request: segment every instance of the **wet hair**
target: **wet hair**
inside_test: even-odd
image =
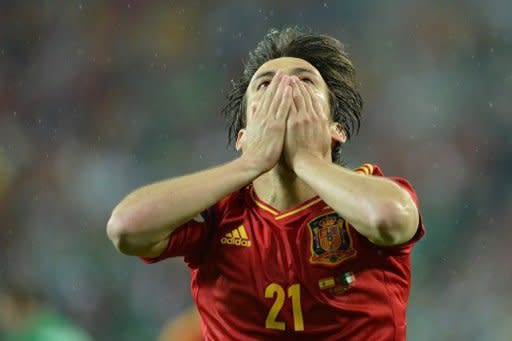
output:
[[[232,88],[228,95],[228,102],[222,110],[228,124],[228,140],[230,144],[236,141],[238,131],[246,126],[246,91],[255,72],[265,63],[273,59],[284,57],[291,57],[300,58],[310,63],[319,71],[327,85],[329,93],[329,100],[332,121],[341,123],[348,140],[359,130],[363,103],[362,99],[357,89],[354,66],[348,57],[341,42],[330,36],[311,33],[297,26],[283,28],[282,30],[270,29],[263,39],[249,55],[248,59],[244,64],[243,75],[237,80],[232,82]],[[332,149],[332,161],[342,165],[341,152],[341,143],[336,142]]]

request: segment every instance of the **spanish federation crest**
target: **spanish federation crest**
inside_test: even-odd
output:
[[[355,256],[357,252],[353,247],[351,238],[348,229],[348,223],[336,213],[334,212],[317,217],[308,223],[308,227],[311,234],[311,255],[310,262],[314,264],[337,265],[347,259]]]

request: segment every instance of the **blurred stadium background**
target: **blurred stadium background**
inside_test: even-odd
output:
[[[357,68],[365,105],[362,130],[343,151],[350,167],[365,162],[377,162],[388,175],[404,175],[416,186],[428,234],[416,247],[413,257],[413,284],[408,312],[409,340],[512,340],[512,180],[512,148],[510,134],[512,119],[512,2],[495,0],[485,1],[262,1],[9,1],[0,1],[0,294],[9,295],[9,286],[25,287],[44,298],[45,302],[96,340],[150,340],[157,336],[164,322],[191,304],[188,273],[180,258],[148,267],[139,260],[117,254],[105,235],[105,224],[114,205],[126,192],[149,182],[190,172],[232,159],[235,154],[227,145],[221,110],[229,84],[242,70],[241,61],[270,28],[293,23],[335,36],[344,42]],[[10,329],[4,321],[0,338]]]

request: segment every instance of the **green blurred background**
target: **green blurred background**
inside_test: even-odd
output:
[[[408,313],[409,340],[512,340],[512,181],[512,148],[509,133],[512,126],[512,1],[281,1],[4,1],[0,1],[0,295],[9,296],[13,287],[26,288],[96,340],[154,340],[165,322],[191,304],[188,273],[180,258],[150,266],[117,253],[105,235],[105,226],[112,208],[127,192],[146,183],[187,173],[233,159],[237,155],[226,144],[225,124],[220,114],[230,82],[242,73],[242,61],[269,28],[295,24],[335,36],[344,43],[355,64],[365,104],[362,130],[343,151],[349,167],[365,162],[378,163],[387,175],[402,175],[415,184],[428,233],[413,253],[413,283]],[[5,321],[0,324],[0,338],[13,328]]]

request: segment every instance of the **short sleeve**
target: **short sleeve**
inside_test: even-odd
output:
[[[399,177],[389,177],[387,178],[393,181],[399,185],[409,193],[418,210],[418,224],[416,232],[412,238],[408,241],[402,244],[391,246],[394,248],[399,249],[403,251],[408,251],[408,249],[412,249],[413,244],[419,241],[425,234],[425,228],[422,220],[422,216],[419,208],[417,195],[414,189],[410,183],[406,179]]]
[[[141,257],[144,262],[150,264],[158,262],[171,257],[177,257],[182,256],[191,269],[197,267],[200,262],[203,255],[204,248],[214,228],[215,213],[215,207],[211,207],[173,231],[169,238],[167,246],[163,253],[157,257],[153,258]]]
[[[365,164],[354,170],[366,175],[381,176],[390,180],[398,184],[402,188],[406,190],[410,195],[418,210],[418,225],[414,236],[408,241],[402,244],[387,246],[377,245],[368,241],[368,244],[370,244],[374,247],[380,248],[392,253],[405,254],[409,254],[412,250],[414,244],[420,240],[425,235],[426,231],[423,222],[421,212],[419,206],[419,202],[417,194],[410,182],[404,178],[395,176],[385,176],[379,166],[371,164]]]

